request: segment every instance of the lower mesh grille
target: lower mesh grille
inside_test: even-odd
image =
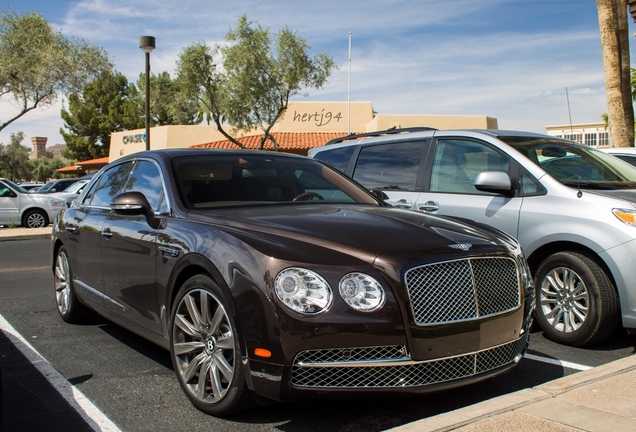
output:
[[[468,377],[499,368],[513,362],[516,356],[521,353],[527,342],[527,334],[512,342],[493,348],[464,355],[422,362],[406,361],[401,354],[406,352],[405,347],[382,347],[324,350],[312,350],[299,353],[294,362],[291,373],[291,384],[300,387],[353,388],[391,388],[424,386]],[[343,361],[347,354],[356,351],[363,353],[394,353],[391,357],[380,357],[372,358],[362,355],[364,360]]]

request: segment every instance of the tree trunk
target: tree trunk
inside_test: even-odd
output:
[[[632,104],[630,74],[628,29],[626,0],[596,0],[598,12],[603,58],[607,105],[608,110],[610,139],[613,147],[625,147],[634,146],[634,113]]]

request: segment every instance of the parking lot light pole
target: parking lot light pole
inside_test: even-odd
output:
[[[145,53],[145,146],[146,150],[150,150],[150,53],[156,48],[155,37],[149,36],[141,36],[139,42],[139,46]]]

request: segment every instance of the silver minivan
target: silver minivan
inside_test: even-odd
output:
[[[636,168],[607,154],[571,141],[534,133],[500,130],[437,130],[425,128],[390,130],[343,137],[310,151],[309,156],[320,160],[340,170],[369,189],[384,196],[386,202],[394,206],[426,213],[472,219],[498,228],[518,238],[530,264],[536,289],[536,319],[548,337],[560,343],[575,346],[588,345],[602,341],[611,335],[620,322],[631,334],[636,331]]]
[[[55,218],[60,210],[66,207],[66,200],[43,194],[42,195],[30,193],[15,183],[7,179],[0,178],[0,225],[9,226],[14,225],[29,228],[38,228],[45,227],[55,220]]]

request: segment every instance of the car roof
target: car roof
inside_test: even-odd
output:
[[[485,129],[448,129],[440,130],[432,128],[422,127],[414,128],[401,128],[403,129],[392,128],[385,130],[359,134],[351,134],[329,141],[323,146],[310,150],[310,155],[319,149],[326,149],[327,146],[342,147],[350,145],[356,145],[361,143],[370,144],[378,142],[387,142],[409,140],[420,138],[429,138],[438,135],[469,134],[470,135],[486,135],[492,137],[499,137],[503,136],[512,137],[544,138],[561,139],[550,135],[532,132],[515,130]]]

